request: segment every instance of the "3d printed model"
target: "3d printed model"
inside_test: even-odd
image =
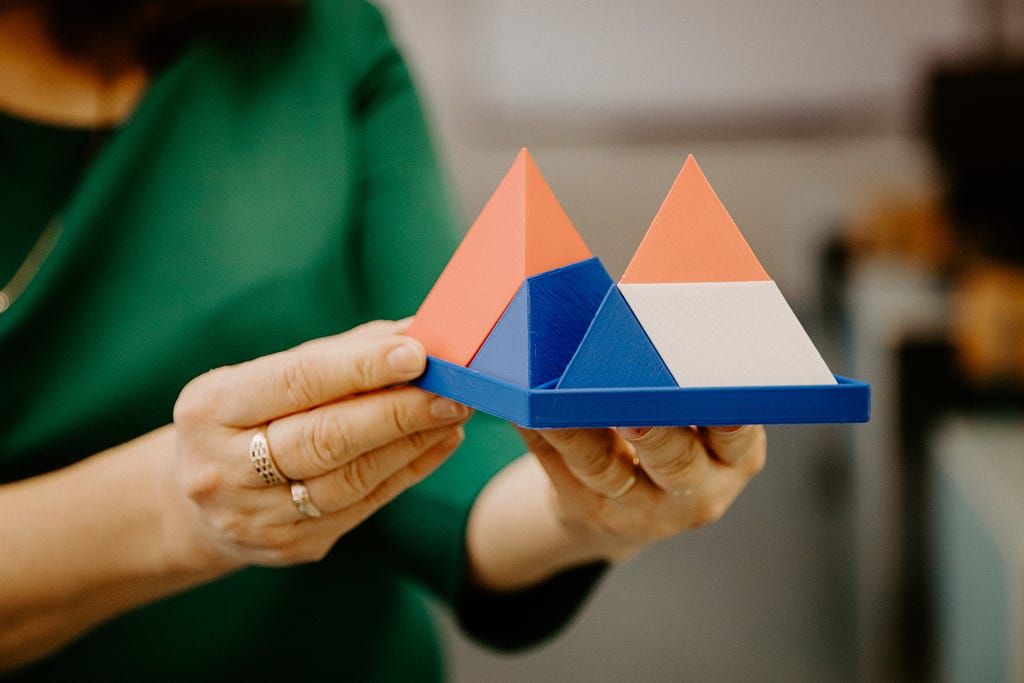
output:
[[[863,422],[869,419],[870,386],[832,374],[775,284],[763,268],[692,157],[689,157],[619,283],[614,283],[598,259],[592,255],[524,148],[460,245],[419,310],[408,333],[425,344],[429,365],[417,385],[528,428],[779,423]]]

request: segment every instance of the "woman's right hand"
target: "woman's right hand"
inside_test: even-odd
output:
[[[425,367],[425,353],[418,341],[401,335],[408,323],[374,322],[333,337],[313,341],[289,350],[238,365],[215,369],[191,381],[180,394],[174,413],[177,448],[177,476],[180,492],[194,508],[196,525],[215,563],[282,565],[318,560],[344,535],[397,495],[427,476],[457,448],[463,437],[462,426],[471,413],[468,408],[404,383],[420,375]],[[263,430],[274,462],[284,479],[303,482],[321,517],[309,517],[297,508],[288,483],[268,485],[248,457],[252,438]]]

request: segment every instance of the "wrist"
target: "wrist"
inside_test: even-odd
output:
[[[614,562],[633,556],[643,545],[615,536],[566,513],[567,506],[562,505],[548,477],[534,456],[527,454],[514,461],[488,483],[473,506],[467,530],[467,548],[470,570],[475,583],[491,590],[515,590],[540,582],[568,568],[594,562]]]
[[[616,534],[587,517],[569,514],[570,507],[563,505],[553,485],[549,483],[550,493],[548,497],[550,502],[551,516],[561,528],[566,540],[565,544],[578,557],[580,562],[603,561],[615,563],[630,559],[642,550],[646,544],[645,540],[628,538]]]

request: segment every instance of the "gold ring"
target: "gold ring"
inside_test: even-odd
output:
[[[285,483],[285,479],[276,466],[271,454],[265,432],[261,429],[254,434],[250,443],[249,450],[250,459],[257,472],[268,485],[274,485]]]
[[[637,481],[637,477],[635,474],[631,474],[628,480],[616,491],[610,494],[604,495],[605,498],[611,500],[615,500],[623,496],[633,488]]]
[[[308,517],[314,518],[323,516],[321,512],[312,501],[307,488],[302,481],[295,481],[291,483],[291,496],[294,503],[299,512]]]

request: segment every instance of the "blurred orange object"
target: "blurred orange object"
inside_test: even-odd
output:
[[[888,257],[903,260],[931,270],[941,270],[950,263],[956,253],[954,232],[939,197],[926,193],[916,195],[892,195],[881,198],[866,206],[847,226],[844,237],[853,257]]]
[[[1004,265],[986,261],[970,267],[958,278],[954,286],[952,332],[962,367],[968,378],[978,383],[1009,382],[1024,387],[1024,268]]]

